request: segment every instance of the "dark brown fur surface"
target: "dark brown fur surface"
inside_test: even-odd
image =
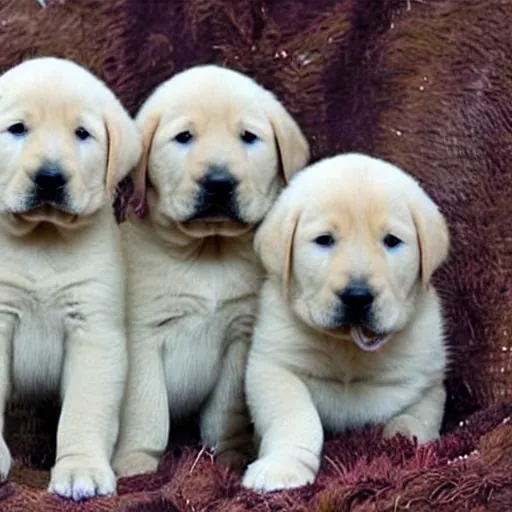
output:
[[[343,151],[361,151],[390,160],[416,176],[448,217],[453,243],[449,262],[436,274],[435,283],[443,299],[451,361],[446,425],[448,432],[475,411],[483,409],[470,424],[444,436],[438,444],[418,450],[403,440],[381,441],[374,429],[329,440],[318,484],[298,491],[262,497],[240,488],[238,477],[213,467],[207,452],[177,449],[165,459],[159,474],[120,481],[120,496],[78,507],[85,510],[223,510],[355,510],[359,511],[416,510],[506,510],[512,508],[512,429],[499,425],[511,412],[507,406],[484,410],[492,405],[512,403],[512,177],[510,169],[512,150],[512,1],[504,0],[306,0],[48,0],[48,8],[41,9],[35,0],[3,0],[0,4],[0,72],[30,56],[51,54],[75,59],[102,77],[133,113],[158,83],[191,65],[214,62],[245,72],[273,91],[299,121],[311,143],[314,160]],[[0,486],[0,510],[66,510],[59,501],[28,485],[43,486],[47,473],[34,471],[52,464],[56,417],[54,408],[25,404],[9,408],[7,435],[17,464],[10,482]],[[480,450],[465,460],[456,457]]]

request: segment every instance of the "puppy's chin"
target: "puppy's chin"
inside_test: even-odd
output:
[[[355,344],[361,350],[365,352],[373,352],[382,348],[391,338],[394,332],[382,332],[364,325],[352,325],[350,324],[328,325],[317,324],[315,328],[332,337],[345,341],[349,341]]]
[[[302,319],[309,327],[326,335],[344,342],[351,342],[361,350],[365,352],[373,352],[378,350],[384,346],[392,337],[394,331],[381,329],[375,322],[371,322],[367,325],[357,324],[353,324],[346,322],[336,309],[330,309],[326,312],[311,308],[308,312],[304,311],[296,311]]]
[[[163,232],[168,231],[176,231],[187,238],[196,239],[201,239],[214,236],[230,238],[240,237],[252,231],[254,227],[253,224],[245,223],[227,216],[198,217],[190,216],[177,216],[173,212],[163,211],[156,205],[149,204],[149,214],[153,221]]]
[[[34,230],[39,224],[46,223],[62,229],[71,230],[79,229],[92,222],[92,218],[95,214],[83,215],[77,215],[76,213],[59,210],[50,206],[41,206],[27,211],[14,213],[6,213],[0,216],[0,223],[7,231],[16,236],[22,236],[27,234]]]
[[[60,227],[68,227],[74,225],[79,218],[77,214],[67,211],[58,209],[48,205],[37,207],[23,212],[11,214],[16,218],[23,222],[34,223],[48,222],[49,223],[54,224]]]
[[[252,223],[246,222],[244,217],[240,213],[239,207],[236,201],[230,201],[229,204],[211,204],[203,202],[196,208],[192,214],[183,218],[177,218],[178,226],[181,231],[186,234],[195,238],[202,238],[212,236],[228,237],[229,238],[241,236],[249,232],[253,227]]]
[[[177,226],[181,232],[193,238],[204,238],[214,236],[229,237],[227,238],[238,237],[247,234],[253,229],[252,225],[243,223],[227,218],[207,218],[181,222],[177,222]]]

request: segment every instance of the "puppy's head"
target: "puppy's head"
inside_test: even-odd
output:
[[[323,160],[298,173],[280,196],[256,234],[255,247],[270,277],[279,280],[295,314],[313,328],[352,337],[353,341],[364,350],[376,350],[388,340],[391,334],[403,328],[413,313],[418,296],[428,284],[432,274],[448,255],[449,239],[446,223],[436,206],[414,179],[389,163],[359,154],[348,154]]]
[[[140,138],[134,123],[111,91],[99,80],[83,68],[69,61],[53,58],[40,58],[27,61],[11,69],[0,77],[0,218],[3,225],[14,230],[41,222],[51,222],[64,226],[75,227],[86,221],[109,200],[118,182],[124,178],[137,163],[141,150]]]
[[[309,154],[308,144],[296,123],[274,96],[246,76],[234,71],[215,66],[199,66],[180,73],[159,87],[142,106],[136,120],[143,136],[144,155],[133,177],[135,188],[134,202],[136,214],[144,215],[144,206],[147,200],[150,215],[159,222],[176,224],[184,232],[194,237],[213,235],[235,236],[249,229],[264,217],[287,178],[306,164]]]

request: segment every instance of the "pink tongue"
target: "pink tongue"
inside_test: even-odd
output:
[[[361,350],[366,351],[375,351],[382,347],[389,339],[391,335],[390,334],[376,335],[369,338],[365,333],[365,329],[360,326],[353,326],[351,329],[351,334],[352,338],[355,343]]]

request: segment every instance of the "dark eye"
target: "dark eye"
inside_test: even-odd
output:
[[[247,144],[252,144],[258,140],[258,137],[253,133],[249,131],[245,130],[240,136],[242,141]]]
[[[8,131],[13,135],[18,136],[26,135],[24,134],[28,133],[28,129],[25,124],[21,122],[18,122],[8,127]]]
[[[324,247],[330,247],[334,245],[335,244],[335,240],[333,236],[329,234],[324,234],[319,236],[314,239],[314,243],[319,246]]]
[[[175,141],[181,144],[186,144],[190,142],[193,138],[193,135],[188,131],[185,131],[178,133],[174,138]]]
[[[403,244],[403,241],[401,240],[397,237],[391,234],[389,234],[384,237],[383,242],[383,243],[387,248],[391,249]]]
[[[75,130],[75,134],[78,139],[84,141],[91,137],[91,135],[84,127],[80,126]]]

